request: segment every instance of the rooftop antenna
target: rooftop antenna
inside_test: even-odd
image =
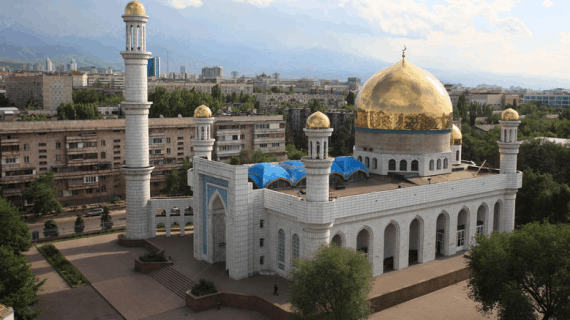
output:
[[[405,61],[405,55],[406,47],[404,44],[404,49],[402,51],[402,58],[404,64]]]

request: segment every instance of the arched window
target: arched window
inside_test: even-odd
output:
[[[440,170],[441,168],[441,159],[438,159],[437,162],[437,170]]]
[[[358,156],[358,161],[361,162],[362,162],[362,157],[360,156]]]
[[[400,163],[400,171],[407,171],[407,161],[405,160],[401,160]]]
[[[285,233],[283,229],[279,229],[278,234],[278,261],[284,263],[285,261]],[[284,269],[284,265],[283,264],[279,264],[279,269]]]
[[[320,159],[319,155],[320,151],[320,144],[317,140],[316,145],[316,153],[314,157],[316,159]]]
[[[369,157],[365,157],[365,164],[366,168],[369,168],[370,166],[370,162]]]
[[[446,169],[448,168],[448,160],[446,157],[443,162],[443,166],[445,170]]]
[[[377,159],[375,158],[373,158],[372,163],[373,169],[377,169]]]
[[[418,168],[418,162],[417,160],[413,160],[411,163],[411,171],[416,171],[420,170]]]
[[[299,258],[299,254],[300,248],[299,250],[300,242],[299,238],[297,234],[294,234],[292,237],[292,261]]]
[[[459,151],[457,149],[456,154],[456,161],[460,161],[459,155]]]
[[[429,167],[430,170],[434,170],[434,161],[432,160],[430,160]]]
[[[389,160],[389,170],[396,170],[396,161],[394,159],[390,159],[392,160]]]

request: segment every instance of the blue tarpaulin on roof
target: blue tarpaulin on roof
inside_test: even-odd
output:
[[[264,188],[277,179],[284,179],[295,185],[302,179],[306,177],[305,167],[302,161],[296,160],[289,160],[279,164],[261,163],[251,166],[248,171],[248,176],[255,183],[258,188]],[[331,166],[331,174],[340,174],[346,179],[359,170],[364,172],[369,177],[369,173],[366,167],[359,161],[352,157],[344,156],[335,158]]]

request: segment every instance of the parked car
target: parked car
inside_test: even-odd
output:
[[[103,208],[96,208],[91,210],[85,215],[88,217],[101,215],[103,212]]]

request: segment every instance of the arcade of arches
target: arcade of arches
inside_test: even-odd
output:
[[[463,250],[468,250],[474,243],[476,234],[483,234],[488,235],[492,232],[499,231],[501,215],[501,199],[493,205],[492,217],[487,204],[483,202],[477,208],[476,213],[472,213],[468,208],[464,207],[452,217],[450,213],[443,211],[437,216],[433,230],[426,230],[426,226],[423,218],[419,216],[414,217],[408,225],[399,224],[395,221],[391,221],[381,230],[376,230],[368,226],[362,226],[353,241],[347,240],[344,232],[340,230],[331,233],[330,242],[342,247],[348,247],[347,242],[355,244],[355,249],[368,256],[373,264],[372,256],[382,254],[382,272],[404,268],[410,265],[432,260],[439,256],[447,256]],[[380,237],[382,243],[375,243],[383,245],[378,249],[374,248],[374,237]],[[433,242],[424,238],[426,234],[436,234]],[[435,248],[426,248],[426,242],[432,243]],[[402,227],[407,229],[407,234],[401,235]],[[433,252],[433,257],[425,256],[426,252]],[[407,244],[404,248],[400,242],[406,240],[407,237]],[[407,265],[400,265],[404,261],[407,260]],[[408,252],[401,252],[406,246]],[[456,221],[452,227],[451,220]]]

